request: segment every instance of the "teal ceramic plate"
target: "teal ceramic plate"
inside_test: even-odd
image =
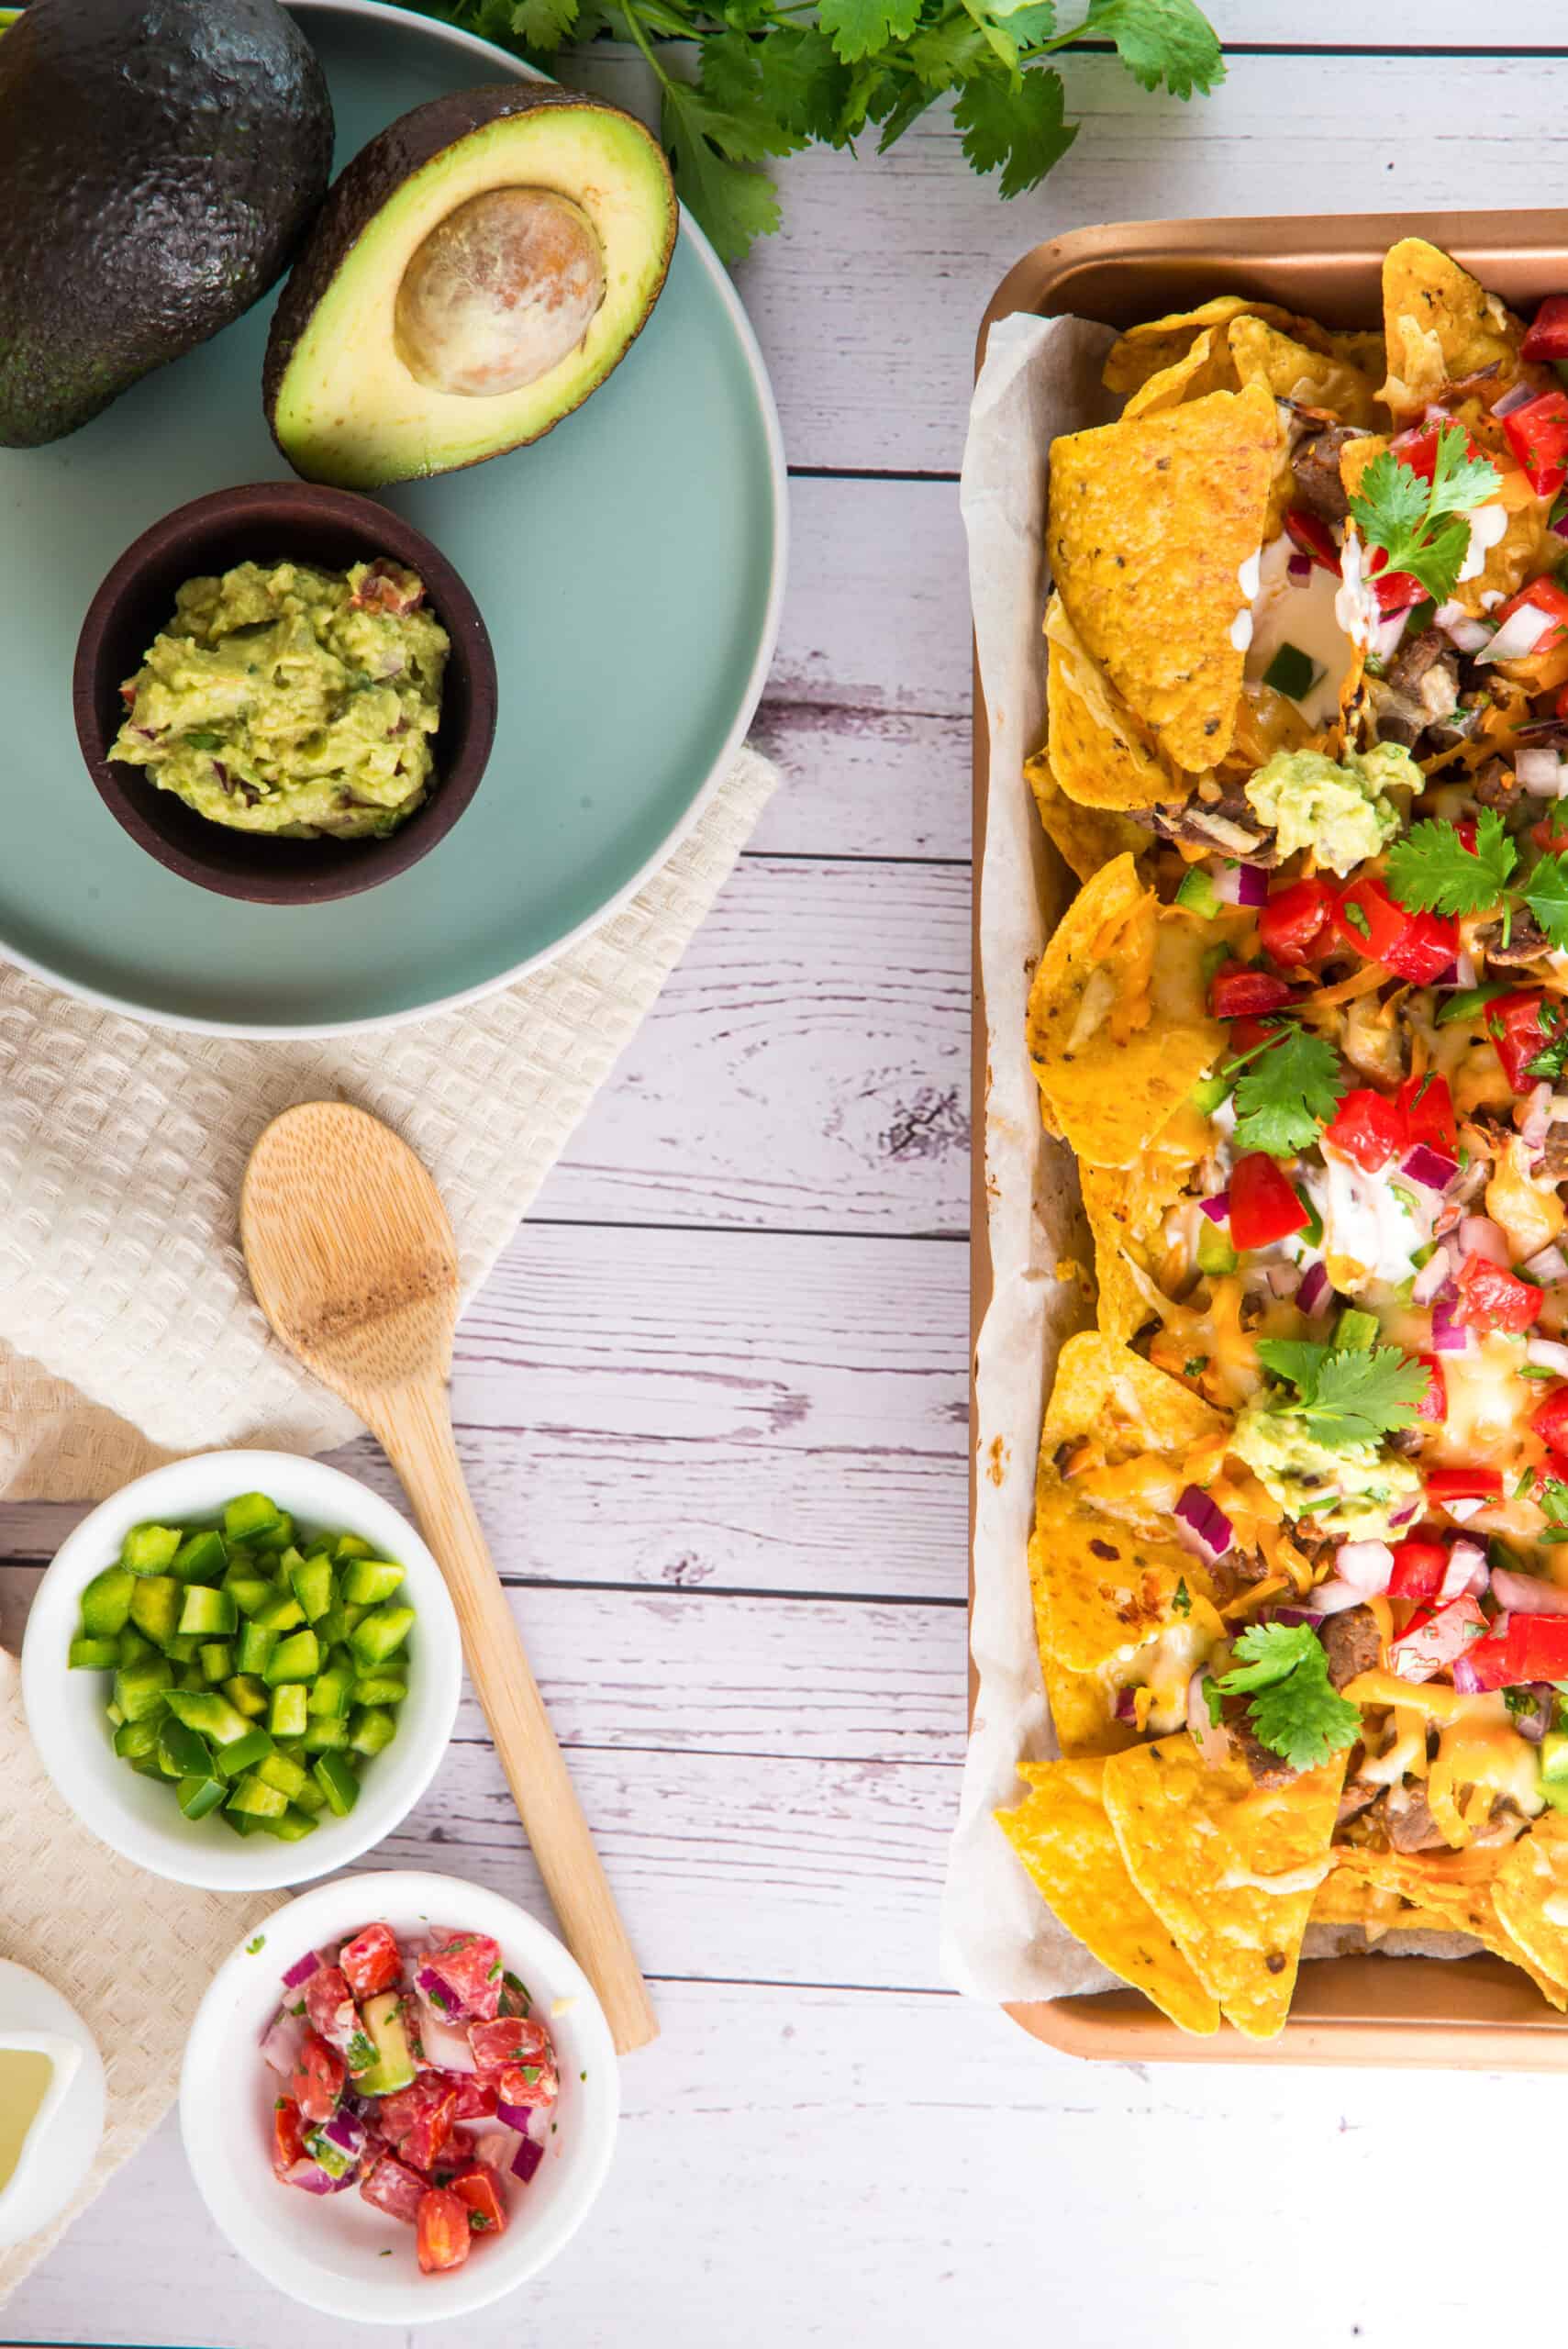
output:
[[[159,1021],[237,1034],[316,1034],[391,1021],[481,995],[554,953],[637,886],[692,821],[725,774],[760,697],[776,632],[784,558],[785,483],[776,415],[755,341],[727,276],[701,235],[685,218],[664,293],[642,335],[609,383],[541,442],[470,471],[384,494],[456,563],[482,607],[499,660],[502,710],[494,757],[474,801],[446,840],[410,872],[361,896],[314,908],[249,907],[179,881],[136,847],[99,800],[75,744],[69,687],[79,625],[100,579],[131,539],[179,503],[228,484],[288,475],[262,420],[258,384],[272,299],[197,351],[149,377],[82,432],[39,451],[0,451],[0,540],[6,569],[0,632],[1,951],[76,993]],[[395,116],[434,95],[523,72],[490,44],[371,0],[310,0],[297,11],[327,69],[337,114],[340,163]]]

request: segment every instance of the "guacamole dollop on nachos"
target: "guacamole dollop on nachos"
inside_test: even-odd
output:
[[[1028,1019],[1044,1124],[1075,1152],[1097,1260],[1098,1327],[1063,1348],[1043,1432],[1029,1568],[1042,1672],[1063,1760],[1025,1766],[1026,1799],[998,1817],[1032,1880],[1068,1929],[1186,2029],[1273,2035],[1284,2023],[1307,1926],[1459,1932],[1518,1964],[1556,2006],[1568,1998],[1568,294],[1523,322],[1446,254],[1409,238],[1385,257],[1382,333],[1314,321],[1234,295],[1124,333],[1105,369],[1123,417],[1052,447],[1044,625],[1049,735],[1029,769],[1042,821],[1081,885],[1039,963]]]

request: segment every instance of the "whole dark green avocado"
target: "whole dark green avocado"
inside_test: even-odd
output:
[[[0,43],[0,446],[36,447],[79,429],[147,373],[182,355],[249,309],[283,273],[326,192],[334,125],[324,74],[310,44],[276,0],[35,0]]]

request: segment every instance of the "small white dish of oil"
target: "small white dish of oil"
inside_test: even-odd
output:
[[[96,2155],[104,2127],[105,2087],[102,2063],[91,2032],[68,2002],[43,1978],[19,1965],[0,1959],[0,2247],[23,2242],[47,2226],[75,2194]]]

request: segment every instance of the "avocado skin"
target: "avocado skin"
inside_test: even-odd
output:
[[[0,446],[39,446],[83,426],[143,375],[206,340],[253,305],[284,271],[329,182],[334,122],[325,78],[313,49],[275,0],[35,0],[0,43]]]
[[[484,86],[428,101],[394,122],[366,146],[340,173],[317,216],[277,304],[263,364],[262,393],[266,419],[276,441],[275,409],[284,375],[317,306],[359,239],[400,185],[442,151],[496,120],[555,106],[615,114],[624,111],[582,93],[515,83]],[[643,317],[617,359],[623,358],[652,312],[673,251],[676,233],[673,225]],[[586,391],[561,409],[537,439],[590,395]],[[472,465],[525,443],[518,441],[499,445]],[[385,289],[389,304],[396,298],[395,285]]]

